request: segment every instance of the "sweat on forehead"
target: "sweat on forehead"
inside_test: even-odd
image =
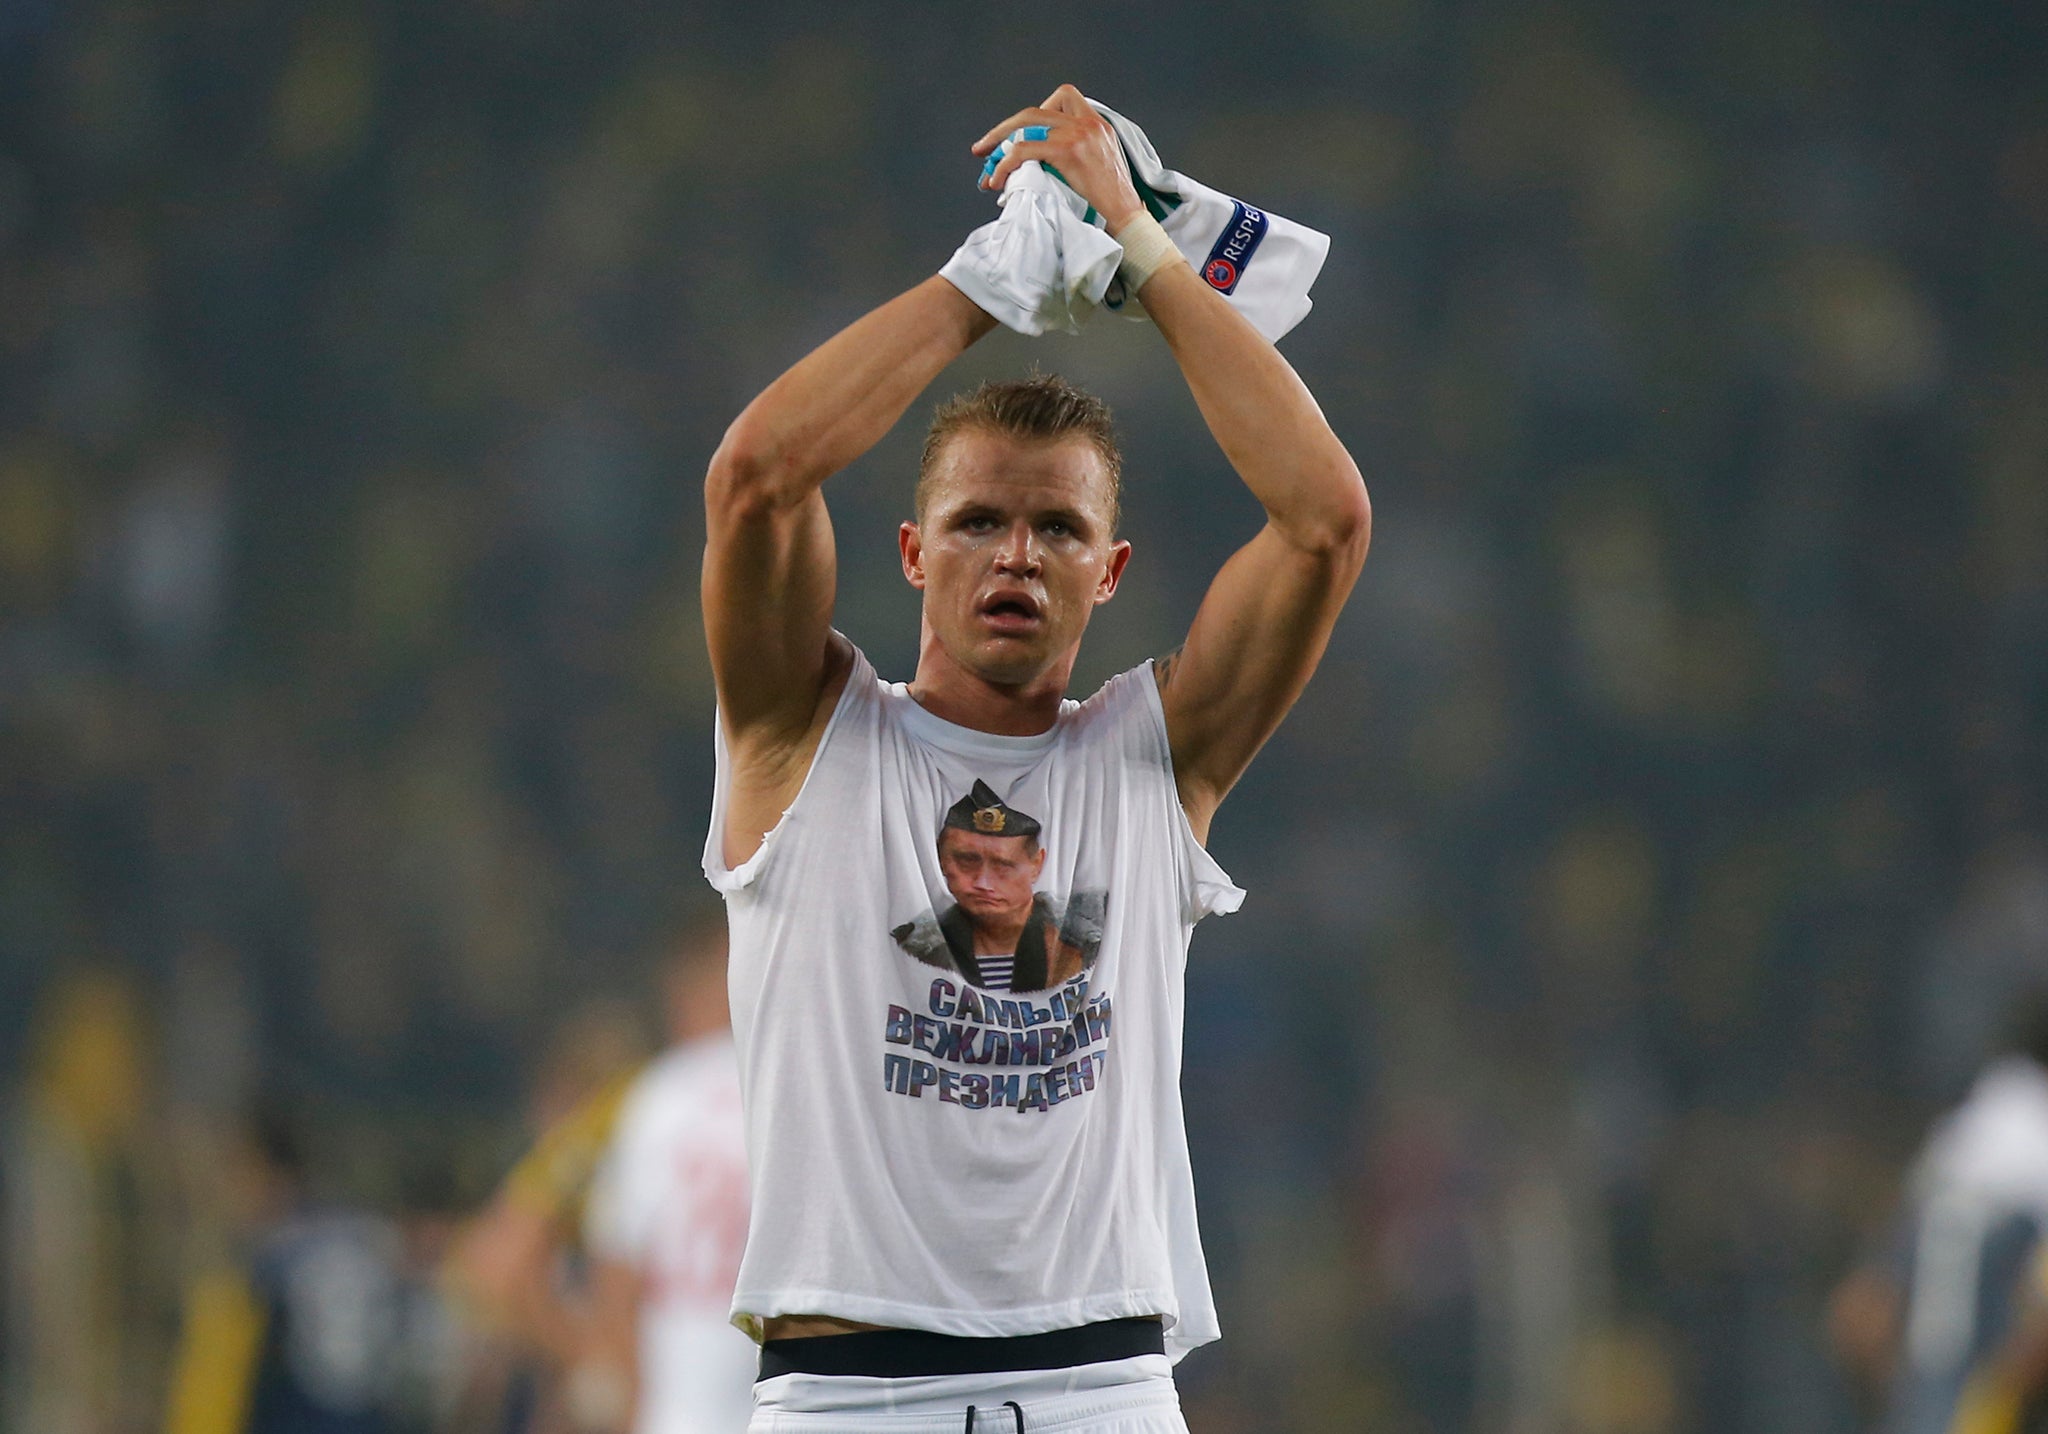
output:
[[[1117,486],[1090,445],[1075,436],[1049,440],[1016,440],[1004,435],[964,431],[951,436],[919,479],[915,496],[915,520],[923,524],[935,508],[942,509],[952,500],[1007,506],[1014,496],[1034,507],[1046,504],[1091,516],[1103,537],[1114,536],[1119,515]]]
[[[1025,443],[1053,443],[1071,439],[1085,441],[1098,454],[1107,484],[1108,518],[1112,532],[1119,521],[1121,457],[1110,410],[1103,401],[1056,375],[1035,373],[1023,379],[985,382],[974,390],[954,396],[935,410],[922,450],[915,507],[921,522],[952,441],[966,432],[986,433]]]

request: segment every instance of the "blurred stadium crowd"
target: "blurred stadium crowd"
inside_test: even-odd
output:
[[[1187,1039],[1190,1130],[1227,1338],[1182,1368],[1196,1430],[1847,1433],[1869,1412],[1825,1347],[1827,1289],[1883,1232],[1905,1158],[1977,1064],[2014,989],[2048,957],[2048,13],[2028,6],[1304,0],[1259,13],[1209,4],[1061,8],[643,6],[602,0],[0,2],[0,1276],[0,1427],[8,1434],[121,1434],[160,1425],[184,1289],[233,1236],[228,1157],[258,1095],[290,1109],[322,1197],[389,1222],[394,1264],[420,1291],[411,1428],[451,1428],[465,1333],[431,1276],[454,1220],[485,1199],[549,1105],[610,1076],[652,1037],[647,953],[698,894],[713,711],[696,616],[701,469],[731,413],[810,343],[938,264],[988,209],[965,147],[988,123],[1068,77],[1141,119],[1171,164],[1334,234],[1314,313],[1286,345],[1367,471],[1380,521],[1365,579],[1313,689],[1218,821],[1214,850],[1253,898],[1196,937]],[[1084,657],[1083,685],[1175,645],[1209,572],[1256,524],[1149,330],[1104,319],[1078,341],[991,339],[959,379],[1042,363],[1098,388],[1125,427],[1136,566]],[[917,434],[900,433],[830,492],[846,558],[839,621],[894,676],[910,670],[915,602],[894,571]]]

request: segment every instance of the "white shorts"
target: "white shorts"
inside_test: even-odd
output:
[[[1188,1434],[1166,1355],[1143,1356],[1060,1369],[1004,1373],[891,1378],[789,1374],[758,1382],[748,1434],[869,1434],[965,1434],[968,1406],[976,1409],[973,1434],[1017,1434],[1017,1413],[1004,1404],[1020,1405],[1024,1434]]]

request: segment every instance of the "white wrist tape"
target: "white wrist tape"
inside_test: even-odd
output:
[[[1127,292],[1135,295],[1156,272],[1169,263],[1184,258],[1160,224],[1148,214],[1142,214],[1124,227],[1115,237],[1125,253],[1118,271]]]

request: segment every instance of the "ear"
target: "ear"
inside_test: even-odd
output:
[[[1118,540],[1112,545],[1105,568],[1092,598],[1095,605],[1106,603],[1114,596],[1120,582],[1121,576],[1130,557],[1132,549],[1129,540]]]
[[[906,521],[899,526],[899,551],[903,573],[912,588],[922,590],[925,586],[925,576],[922,561],[921,532],[915,523]]]
[[[1042,874],[1047,854],[1046,849],[1041,843],[1035,855],[1032,868],[1034,881]]]

